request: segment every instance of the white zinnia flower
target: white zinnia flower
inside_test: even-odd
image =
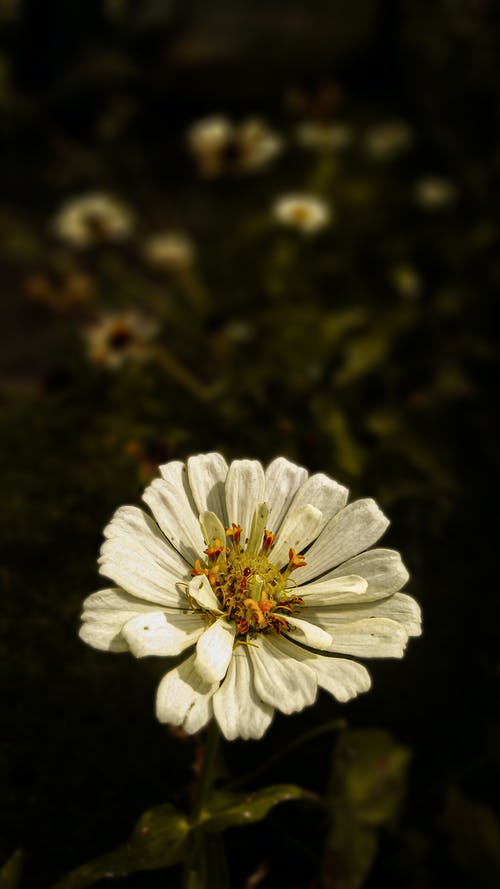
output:
[[[105,314],[84,331],[89,358],[92,362],[111,369],[116,369],[128,360],[139,361],[143,360],[149,356],[150,350],[149,344],[158,332],[158,323],[153,319],[133,310]]]
[[[78,248],[83,248],[106,241],[123,241],[130,235],[133,225],[132,216],[129,209],[111,195],[97,192],[66,200],[62,205],[52,222],[52,228],[55,235],[72,246]]]
[[[453,182],[441,177],[435,176],[427,176],[418,180],[414,188],[414,193],[415,201],[424,209],[432,211],[446,208],[454,202],[457,196],[457,189]]]
[[[197,162],[201,173],[209,178],[230,173],[250,173],[264,168],[283,149],[283,142],[280,136],[263,121],[257,118],[248,119],[239,124],[235,124],[223,115],[215,115],[196,122],[189,129],[187,135],[187,143]]]
[[[346,124],[330,122],[305,121],[298,125],[296,132],[296,138],[299,144],[305,148],[315,150],[340,150],[345,148],[352,142],[353,136],[352,128]]]
[[[193,264],[195,253],[195,249],[192,241],[182,234],[174,232],[160,232],[150,237],[144,246],[144,255],[146,260],[152,265],[161,268],[172,270],[180,270],[188,267]]]
[[[332,211],[322,199],[310,194],[291,194],[280,197],[273,206],[272,213],[278,223],[300,230],[305,233],[312,234],[326,227],[332,217]]]
[[[99,649],[119,652],[130,650],[136,657],[189,655],[162,678],[158,689],[156,707],[158,720],[183,727],[189,734],[198,731],[214,716],[227,739],[261,737],[270,724],[275,708],[288,715],[313,703],[321,686],[343,703],[371,686],[367,668],[350,657],[402,657],[409,636],[421,634],[420,610],[413,598],[399,591],[409,577],[398,553],[389,549],[369,549],[387,529],[388,521],[372,499],[358,500],[346,506],[348,491],[322,473],[309,476],[306,470],[279,456],[265,470],[257,460],[235,460],[228,466],[221,454],[211,453],[165,464],[143,495],[153,517],[135,506],[120,507],[105,530],[99,571],[117,584],[85,599],[80,638]]]
[[[373,159],[382,161],[392,159],[410,147],[414,137],[413,132],[409,124],[402,120],[392,120],[383,122],[375,125],[366,132],[365,141],[365,147],[366,151]]]

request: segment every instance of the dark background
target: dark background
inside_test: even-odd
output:
[[[492,329],[500,279],[497,205],[500,154],[495,140],[500,94],[496,5],[486,0],[326,0],[315,2],[192,0],[5,2],[0,4],[0,102],[2,143],[0,228],[2,360],[0,383],[2,473],[1,564],[2,787],[0,861],[25,848],[24,887],[48,887],[67,870],[122,841],[142,810],[164,801],[184,802],[195,748],[174,738],[153,719],[154,690],[166,663],[102,654],[80,644],[76,632],[82,599],[100,585],[95,566],[103,526],[119,504],[137,502],[157,463],[211,449],[268,461],[279,453],[348,484],[354,496],[374,496],[393,521],[383,544],[400,549],[412,575],[408,590],[423,604],[424,636],[412,642],[404,660],[369,664],[375,685],[369,695],[342,707],[324,694],[316,707],[292,718],[277,717],[262,742],[224,745],[226,768],[233,777],[249,771],[304,730],[341,715],[355,728],[382,727],[413,752],[401,815],[384,828],[366,887],[498,886],[500,826],[494,814],[499,785],[497,539],[494,492],[499,450],[493,435],[496,359]],[[322,855],[326,826],[317,813],[282,807],[273,822],[228,835],[233,886],[242,886],[264,857],[272,863],[263,887],[348,886],[320,881],[313,865]],[[269,167],[253,174],[203,178],[186,149],[185,131],[194,121],[218,111],[236,119],[260,115],[286,139],[286,149]],[[107,311],[131,307],[146,310],[160,320],[159,348],[189,375],[169,370],[170,363],[128,362],[115,372],[91,364],[84,348],[84,326]],[[138,223],[129,244],[77,252],[53,239],[49,222],[62,201],[89,191],[111,192],[132,208]],[[305,190],[317,192],[335,207],[335,224],[311,239],[277,228],[268,210],[280,193]],[[188,232],[198,252],[192,281],[148,269],[140,259],[141,238],[164,228]],[[325,793],[333,741],[326,734],[284,758],[257,782],[292,781]],[[352,127],[354,141],[340,153],[314,154],[294,142],[295,123],[315,116],[314,99],[327,93],[326,117]],[[370,158],[363,146],[369,128],[392,119],[406,120],[414,135],[409,149],[381,162]],[[51,299],[32,299],[34,274],[59,283],[68,268],[88,276],[89,296],[75,305],[58,284]],[[445,178],[455,189],[454,200],[434,210],[416,204],[413,185],[426,174]],[[420,285],[410,295],[398,288],[394,269],[414,269]],[[133,876],[122,885],[167,886],[165,874]],[[204,298],[196,309],[188,302],[192,282]],[[192,385],[192,376],[209,386],[209,395]]]

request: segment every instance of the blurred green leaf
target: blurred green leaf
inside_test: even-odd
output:
[[[449,837],[452,855],[461,869],[470,877],[474,885],[486,889],[496,889],[500,883],[500,821],[489,807],[481,803],[472,802],[456,788],[451,788],[448,792],[443,820],[443,826]]]
[[[411,755],[409,749],[396,743],[387,732],[380,730],[349,730],[341,734],[337,747],[334,768],[338,770],[342,788],[342,796],[351,811],[359,822],[371,826],[379,826],[388,822],[397,815],[406,786],[406,777]]]
[[[280,803],[291,800],[303,799],[311,795],[301,787],[285,784],[268,787],[251,794],[236,794],[223,791],[215,792],[210,798],[207,806],[203,811],[201,817],[205,828],[210,831],[219,832],[229,827],[243,825],[259,821],[265,818],[272,808]]]
[[[334,752],[328,799],[330,823],[323,864],[323,885],[328,889],[357,889],[362,885],[374,862],[377,849],[377,828],[392,821],[398,813],[406,784],[406,775],[411,755],[407,748],[395,742],[387,732],[379,730],[347,730],[341,734]]]
[[[0,889],[18,889],[21,883],[23,860],[23,850],[17,849],[0,870]]]
[[[190,830],[190,826],[184,814],[168,803],[145,812],[139,820],[128,842],[114,850],[76,869],[57,883],[54,889],[83,889],[104,878],[108,879],[122,877],[137,871],[166,868],[184,859],[186,848],[186,841]]]

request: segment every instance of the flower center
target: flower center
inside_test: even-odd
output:
[[[215,537],[204,551],[208,557],[205,561],[197,560],[191,575],[206,575],[227,619],[235,623],[240,639],[260,633],[281,633],[292,629],[286,618],[304,603],[299,596],[290,595],[290,590],[285,588],[291,571],[306,564],[302,557],[290,548],[288,564],[280,570],[269,558],[276,536],[265,528],[262,536],[259,551],[251,545],[252,539],[245,541],[246,547],[241,544],[242,527],[233,523],[232,527],[226,529],[226,542]]]

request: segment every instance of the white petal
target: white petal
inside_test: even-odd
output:
[[[226,673],[232,656],[236,627],[234,623],[229,623],[224,619],[219,619],[204,631],[197,644],[196,652],[195,667],[201,675],[205,677],[207,681],[214,682],[222,680]]]
[[[143,498],[150,508],[159,526],[172,545],[186,560],[189,564],[193,565],[196,559],[201,556],[205,547],[199,523],[199,513],[192,497],[189,485],[186,466],[177,460],[159,467],[163,478],[154,480],[144,492]]]
[[[403,563],[399,552],[390,549],[378,548],[360,554],[349,560],[324,576],[322,580],[326,580],[345,573],[357,573],[366,579],[368,583],[368,588],[366,596],[367,601],[387,596],[400,590],[406,583],[409,577],[408,571]]]
[[[390,523],[372,499],[364,499],[353,502],[340,511],[329,521],[307,553],[307,566],[296,570],[293,577],[300,584],[320,575],[373,545],[385,531]]]
[[[333,627],[340,623],[349,623],[356,620],[374,617],[384,617],[395,621],[401,625],[409,636],[421,636],[421,611],[417,601],[405,593],[397,593],[384,599],[366,603],[353,604],[349,606],[319,607],[315,608],[315,614],[322,624]]]
[[[311,476],[301,487],[298,491],[290,507],[293,510],[302,505],[309,503],[318,508],[323,513],[323,526],[346,505],[349,490],[322,473],[318,473]]]
[[[140,509],[129,505],[118,509],[104,531],[106,539],[101,548],[101,554],[99,559],[100,573],[112,579],[123,588],[137,597],[169,607],[182,607],[186,605],[185,599],[179,594],[176,584],[188,575],[188,565],[172,547],[162,534],[153,520]]]
[[[205,610],[218,614],[222,613],[219,602],[214,592],[206,575],[199,575],[194,577],[189,584],[188,591],[191,598]]]
[[[295,644],[292,640],[280,636],[275,638],[275,643],[288,657],[298,660],[312,669],[317,677],[318,685],[326,690],[342,703],[369,689],[371,685],[371,679],[365,666],[349,659],[323,655],[310,652]]]
[[[302,552],[316,537],[322,524],[322,514],[316,507],[307,504],[287,514],[277,535],[275,543],[270,554],[270,561],[280,568],[289,562],[289,551],[291,547],[298,553]]]
[[[270,506],[267,529],[276,534],[286,513],[290,506],[297,491],[307,479],[308,475],[307,470],[292,463],[283,457],[278,457],[270,463],[265,472],[265,500]]]
[[[280,646],[276,644],[273,637],[258,636],[256,640],[252,640],[252,647],[249,647],[249,654],[252,662],[255,687],[256,691],[260,698],[268,704],[287,714],[301,710],[315,701],[317,690],[317,680],[314,672],[309,666],[289,657]]]
[[[187,462],[188,476],[193,498],[199,513],[210,511],[216,514],[226,527],[227,519],[224,484],[228,470],[227,464],[222,454],[215,453],[202,454],[190,457]]]
[[[302,619],[286,614],[286,621],[293,626],[299,635],[300,641],[314,648],[325,650],[329,650],[332,640],[330,633],[326,631],[319,626],[310,622],[306,619]]]
[[[83,604],[82,625],[79,632],[80,638],[97,649],[118,652],[128,651],[129,647],[121,633],[123,626],[130,620],[138,615],[156,611],[157,605],[146,602],[135,597],[118,588],[109,588],[97,592],[87,597]]]
[[[194,668],[194,654],[165,675],[161,681],[157,691],[156,702],[156,714],[159,722],[182,726],[189,734],[197,731],[207,723],[212,714],[211,699],[219,683],[207,683]]]
[[[204,541],[209,546],[214,540],[219,539],[223,545],[225,545],[226,535],[225,528],[216,514],[210,511],[201,512],[199,519]]]
[[[393,620],[386,618],[371,618],[356,620],[348,623],[336,622],[332,619],[326,619],[322,612],[326,609],[317,609],[314,615],[308,611],[308,617],[331,634],[332,642],[328,651],[360,657],[402,657],[408,640],[408,634],[400,624]]]
[[[302,585],[298,588],[289,587],[289,592],[299,596],[303,599],[306,606],[334,605],[345,602],[350,603],[364,602],[368,585],[366,580],[358,575],[347,575]]]
[[[238,645],[233,653],[226,677],[215,694],[213,700],[214,713],[222,732],[227,740],[233,740],[240,736],[245,739],[254,738],[260,738],[269,726],[273,715],[273,708],[259,699],[254,687],[254,682],[248,654],[245,645]]]
[[[205,626],[200,615],[193,613],[167,614],[157,611],[146,614],[137,615],[126,623],[122,630],[122,635],[128,644],[132,653],[138,658],[146,656],[173,656],[179,654],[198,640],[205,630]]]
[[[264,491],[265,485],[264,472],[261,464],[254,460],[235,460],[230,465],[225,484],[228,524],[234,523],[238,524],[243,528],[242,539],[242,544],[250,533],[251,524],[256,504],[264,500]]]

